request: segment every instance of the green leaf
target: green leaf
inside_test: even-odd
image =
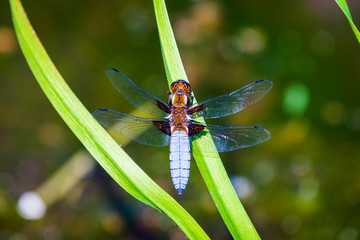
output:
[[[200,171],[210,193],[223,219],[234,239],[260,239],[252,223],[247,215],[245,210],[239,200],[225,170],[221,160],[212,140],[210,133],[192,142],[193,150],[193,154]],[[171,27],[164,0],[153,0],[154,5],[163,57],[164,63],[169,84],[179,79],[188,80],[185,72]]]
[[[157,23],[159,34],[160,42],[164,64],[168,82],[170,86],[171,83],[180,79],[188,81],[180,56],[173,33],[170,23],[165,4],[164,0],[154,0],[154,6]]]
[[[346,16],[349,22],[351,27],[355,34],[360,44],[360,34],[352,19],[349,8],[348,7],[346,0],[335,0],[335,1],[339,6]]]
[[[70,89],[59,73],[44,49],[29,21],[19,0],[10,0],[13,21],[20,46],[31,69],[39,84],[53,106],[69,127],[87,149],[98,162],[118,184],[136,198],[146,204],[162,211],[177,223],[189,238],[194,239],[208,239],[207,235],[190,215],[172,198],[144,173],[135,163],[118,145],[96,121]]]

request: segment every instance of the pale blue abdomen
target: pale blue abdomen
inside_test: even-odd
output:
[[[188,135],[186,132],[177,130],[171,134],[170,145],[170,167],[172,180],[175,187],[180,197],[188,182],[190,167],[190,157],[191,159],[190,150],[190,140]]]

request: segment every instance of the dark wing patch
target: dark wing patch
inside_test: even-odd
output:
[[[159,121],[153,121],[153,124],[162,132],[168,135],[169,136],[171,135],[170,126],[169,122]]]
[[[194,107],[193,107],[189,109],[188,108],[187,114],[191,114],[202,111],[205,107],[205,105],[199,105]]]
[[[156,103],[159,109],[160,109],[169,114],[171,113],[171,111],[169,107],[162,102],[158,101],[156,101]]]
[[[190,123],[188,126],[189,136],[192,136],[198,134],[198,133],[206,128],[206,126],[199,123],[193,124],[195,123]]]

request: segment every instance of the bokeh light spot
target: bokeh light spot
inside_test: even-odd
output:
[[[302,115],[308,106],[309,102],[310,94],[308,89],[304,84],[300,83],[293,83],[285,89],[283,100],[283,107],[285,112],[289,114],[297,116]]]
[[[21,217],[26,218],[24,219],[34,220],[39,219],[43,217],[46,211],[46,206],[43,200],[42,199],[37,193],[33,192],[26,192],[20,196],[17,207],[17,210]]]
[[[303,141],[307,135],[309,131],[309,124],[306,122],[299,119],[293,119],[288,122],[282,130],[282,131],[279,135],[280,139],[280,143],[282,147],[294,144],[297,144]]]
[[[201,29],[202,30],[207,30],[207,31],[215,29],[220,23],[221,16],[220,15],[220,10],[219,5],[214,2],[207,1],[196,4],[193,8],[192,13],[193,18]]]
[[[299,188],[298,192],[299,198],[305,201],[309,201],[315,198],[318,193],[319,187],[319,183],[316,179],[312,178],[308,179],[306,179],[301,182]]]
[[[16,38],[14,33],[12,29],[5,27],[0,27],[0,54],[6,54],[11,52],[14,51],[14,50],[16,46]]]
[[[245,198],[250,197],[254,190],[253,185],[246,177],[238,176],[233,176],[235,177],[231,177],[230,179],[232,183],[236,193],[239,198]]]
[[[306,155],[302,154],[298,154],[293,157],[290,162],[290,166],[289,166],[292,173],[300,177],[305,176],[312,168],[311,162],[310,158]]]
[[[179,20],[175,24],[174,28],[174,32],[178,41],[184,44],[190,45],[195,43],[198,38],[198,26],[194,20],[183,18]]]
[[[95,161],[87,155],[83,154],[85,155],[79,155],[74,159],[73,166],[73,172],[76,176],[80,178],[84,178],[86,175],[90,173],[93,168],[95,164]]]
[[[239,33],[238,40],[238,44],[240,51],[247,53],[253,54],[261,52],[264,49],[266,42],[265,36],[263,32],[258,29],[250,27],[246,28],[245,28]]]
[[[255,166],[252,173],[253,176],[255,181],[260,184],[262,184],[264,185],[270,182],[273,178],[275,173],[274,169],[272,165],[266,162],[260,162],[255,165]]]

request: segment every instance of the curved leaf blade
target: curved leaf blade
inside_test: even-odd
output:
[[[352,17],[351,16],[350,11],[347,4],[346,0],[335,0],[335,1],[339,6],[343,12],[346,16],[354,33],[356,37],[360,44],[360,33],[353,21]]]

